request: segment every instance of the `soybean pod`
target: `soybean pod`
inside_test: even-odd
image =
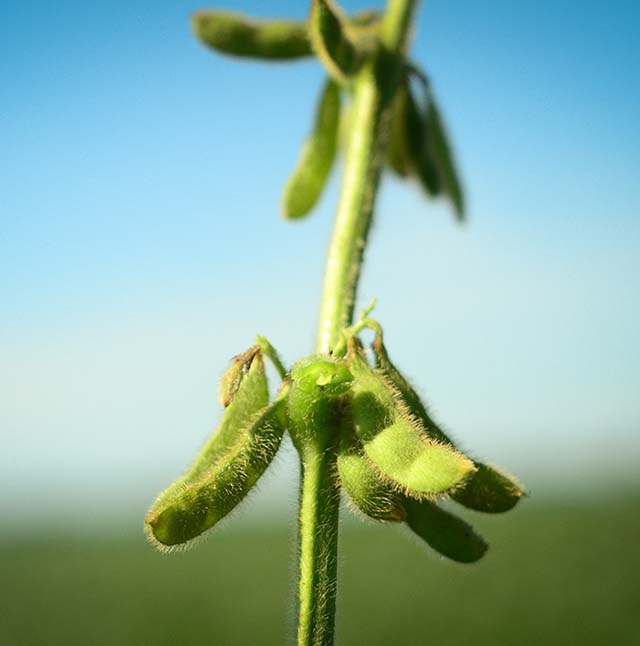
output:
[[[420,421],[411,415],[409,410],[403,403],[399,394],[385,378],[370,367],[352,342],[349,342],[348,365],[354,377],[353,384],[349,394],[355,431],[363,445],[364,453],[378,469],[381,475],[409,496],[419,498],[447,493],[459,486],[475,471],[474,463],[450,445],[438,441],[428,436]]]
[[[362,53],[358,49],[356,39],[348,20],[339,7],[331,0],[313,0],[311,5],[310,24],[310,36],[313,49],[331,76],[341,83],[346,83],[356,73],[363,61]]]
[[[476,470],[461,487],[453,491],[451,495],[459,503],[474,510],[489,513],[505,512],[514,507],[525,493],[514,478],[476,460],[475,464]],[[382,338],[382,334],[378,331],[373,343],[373,347],[377,368],[398,393],[403,403],[420,422],[428,435],[438,441],[455,448],[454,443],[433,419],[427,410],[421,399],[411,385],[398,370],[390,359]]]
[[[446,131],[439,109],[431,92],[425,118],[425,126],[430,138],[428,143],[439,173],[442,185],[453,206],[457,219],[462,222],[465,213],[464,196]]]
[[[312,132],[304,144],[296,167],[288,180],[283,193],[282,211],[284,218],[295,219],[303,217],[314,207],[320,196],[329,176],[336,154],[340,117],[340,92],[337,84],[332,79],[327,79],[319,99]]]
[[[264,20],[254,19],[239,13],[219,10],[206,10],[197,12],[192,17],[192,29],[196,36],[207,46],[221,53],[239,57],[247,57],[271,60],[287,60],[310,56],[312,52],[306,24],[300,21],[278,20]]]
[[[405,499],[406,523],[412,531],[443,556],[462,563],[470,563],[479,560],[486,552],[488,546],[482,537],[475,533],[469,524],[452,514],[442,509],[430,501],[420,501]]]
[[[237,444],[243,431],[257,413],[269,403],[268,386],[264,363],[261,353],[254,346],[234,358],[231,366],[223,376],[219,388],[219,398],[228,403],[217,429],[204,445],[187,471],[157,497],[154,506],[178,492],[191,483],[197,480],[231,448]],[[244,360],[250,355],[248,369]]]
[[[408,149],[411,159],[411,164],[413,171],[428,195],[435,197],[441,194],[442,188],[442,180],[431,142],[432,134],[429,129],[429,124],[426,120],[424,112],[417,103],[411,90],[411,86],[407,80],[405,84],[406,97],[405,134]]]
[[[161,549],[187,544],[212,527],[238,505],[272,461],[279,447],[286,425],[286,398],[289,384],[284,382],[277,399],[254,416],[251,422],[238,432],[236,443],[212,465],[197,478],[173,487],[170,493],[160,497],[152,507],[145,520],[146,529],[151,541]]]
[[[339,475],[341,483],[354,506],[362,513],[376,520],[389,521],[402,521],[405,517],[405,511],[401,500],[401,496],[392,485],[381,477],[364,453],[362,446],[355,433],[350,412],[346,411],[341,421],[340,430],[340,448],[337,461]]]
[[[409,143],[409,138],[407,134],[407,104],[408,100],[406,83],[401,83],[398,87],[391,108],[389,132],[389,139],[387,151],[387,161],[389,166],[397,176],[404,178],[410,175],[412,168],[412,164]]]

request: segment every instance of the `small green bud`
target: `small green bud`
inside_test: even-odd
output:
[[[334,397],[346,393],[353,382],[353,377],[344,361],[314,355],[296,363],[293,367],[291,373],[294,388],[303,391],[312,397],[319,396]]]
[[[283,197],[282,209],[284,218],[295,219],[300,218],[307,214],[316,203],[326,183],[335,159],[340,118],[340,95],[338,86],[333,80],[327,80],[319,100],[313,131],[305,143],[296,167],[286,184]]]
[[[370,29],[375,30],[379,29],[382,15],[380,11],[374,10],[363,10],[349,16],[348,19],[352,26],[359,29]]]
[[[266,407],[255,416],[250,424],[238,433],[236,444],[220,457],[197,479],[191,479],[178,486],[172,486],[169,492],[161,495],[151,508],[145,520],[146,530],[151,541],[160,549],[183,545],[193,540],[212,527],[238,505],[272,461],[279,447],[286,425],[286,400],[287,388],[286,383],[275,402]]]
[[[428,501],[418,501],[406,499],[404,504],[406,509],[406,522],[409,527],[435,550],[444,556],[462,563],[469,563],[477,561],[484,555],[488,548],[486,542],[477,534],[473,531],[472,527],[459,518]]]
[[[310,56],[312,52],[306,24],[298,21],[276,20],[257,20],[239,13],[217,10],[208,10],[195,13],[192,17],[192,28],[196,36],[206,45],[221,53],[241,57],[248,57],[272,60],[284,60]]]
[[[316,355],[295,363],[291,371],[291,390],[288,399],[289,432],[296,447],[301,454],[309,450],[325,450],[332,442],[335,435],[335,429],[339,427],[344,408],[342,397],[350,388],[353,378],[345,361]]]
[[[475,467],[469,459],[449,445],[438,442],[428,436],[420,421],[412,417],[409,410],[404,406],[400,395],[382,375],[373,371],[351,342],[348,359],[348,365],[354,377],[353,385],[349,394],[355,430],[363,445],[365,453],[385,477],[410,496],[419,497],[447,493],[459,486],[475,471]]]
[[[313,49],[331,76],[341,83],[345,83],[356,73],[363,61],[363,57],[358,48],[348,20],[339,7],[331,0],[313,0],[311,5],[310,26],[310,33]]]

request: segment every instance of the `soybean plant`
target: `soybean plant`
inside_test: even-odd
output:
[[[259,20],[221,10],[197,12],[191,22],[196,37],[209,48],[231,56],[284,61],[316,56],[326,73],[311,130],[297,163],[283,190],[282,211],[285,220],[307,217],[321,195],[344,139],[344,173],[322,296],[316,353],[286,368],[268,339],[259,336],[253,346],[236,356],[221,381],[219,393],[224,412],[218,427],[186,473],[157,498],[144,520],[149,540],[161,550],[173,550],[190,544],[235,509],[273,460],[286,432],[299,454],[301,469],[299,527],[298,646],[328,646],[333,643],[337,571],[338,528],[341,489],[356,512],[381,522],[402,523],[443,557],[472,564],[484,555],[488,545],[467,523],[440,505],[448,499],[475,511],[494,513],[511,510],[525,493],[512,476],[467,456],[436,423],[418,394],[389,357],[380,323],[370,317],[371,307],[353,322],[354,303],[378,186],[383,170],[416,181],[428,198],[447,198],[458,221],[465,218],[464,196],[441,112],[427,75],[408,56],[408,42],[417,0],[389,0],[383,12],[369,11],[347,16],[332,0],[312,0],[307,21]],[[281,384],[270,402],[264,359],[273,362]],[[367,348],[361,338],[365,328],[374,332],[373,342]]]

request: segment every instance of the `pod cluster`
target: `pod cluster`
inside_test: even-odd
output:
[[[192,18],[192,28],[197,38],[204,44],[217,52],[237,57],[270,61],[291,61],[316,56],[328,74],[319,94],[313,123],[294,168],[285,185],[282,198],[282,215],[287,219],[298,219],[307,215],[318,202],[332,170],[340,147],[340,133],[349,127],[349,103],[353,80],[362,66],[379,48],[380,13],[368,10],[347,16],[333,0],[312,0],[308,21],[255,19],[236,12],[217,10],[206,10],[195,13]],[[386,166],[400,178],[414,178],[430,198],[443,197],[448,199],[458,220],[464,219],[464,196],[443,119],[432,89],[425,74],[407,61],[386,121],[389,125]]]
[[[469,563],[479,560],[487,550],[487,544],[466,522],[440,506],[440,502],[449,498],[468,508],[487,513],[505,512],[514,507],[525,493],[511,476],[464,455],[436,423],[413,388],[392,363],[382,340],[382,334],[379,330],[372,346],[374,365],[369,364],[357,339],[353,336],[349,341],[346,360],[354,379],[341,429],[341,450],[337,461],[341,482],[354,507],[365,515],[377,520],[403,522],[418,536],[440,554],[458,562]]]
[[[374,365],[370,364],[356,336],[349,336],[344,357],[314,355],[296,363],[288,374],[282,367],[272,346],[264,339],[236,357],[220,382],[219,397],[225,409],[217,430],[201,450],[190,469],[156,499],[145,519],[147,532],[153,543],[163,550],[186,545],[211,528],[241,502],[274,458],[286,431],[302,457],[324,451],[336,451],[339,479],[353,506],[368,517],[382,521],[403,522],[437,552],[459,562],[472,562],[482,557],[488,546],[466,523],[438,505],[446,496],[469,508],[486,512],[502,512],[512,508],[524,493],[511,477],[464,455],[432,419],[415,391],[391,362],[379,332],[372,346]],[[283,379],[276,397],[270,403],[263,356],[272,357]]]

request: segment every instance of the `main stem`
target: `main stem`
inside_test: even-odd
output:
[[[352,111],[352,125],[347,147],[345,168],[333,235],[328,254],[320,316],[317,349],[318,353],[329,353],[339,340],[341,331],[352,323],[356,293],[385,151],[386,139],[385,118],[398,81],[402,58],[417,0],[388,0],[381,27],[381,49],[363,67],[355,81]],[[339,485],[336,462],[337,442],[325,452],[301,455],[302,467],[299,527],[299,580],[298,603],[299,615],[298,646],[330,646],[333,642],[335,611],[339,511]]]

